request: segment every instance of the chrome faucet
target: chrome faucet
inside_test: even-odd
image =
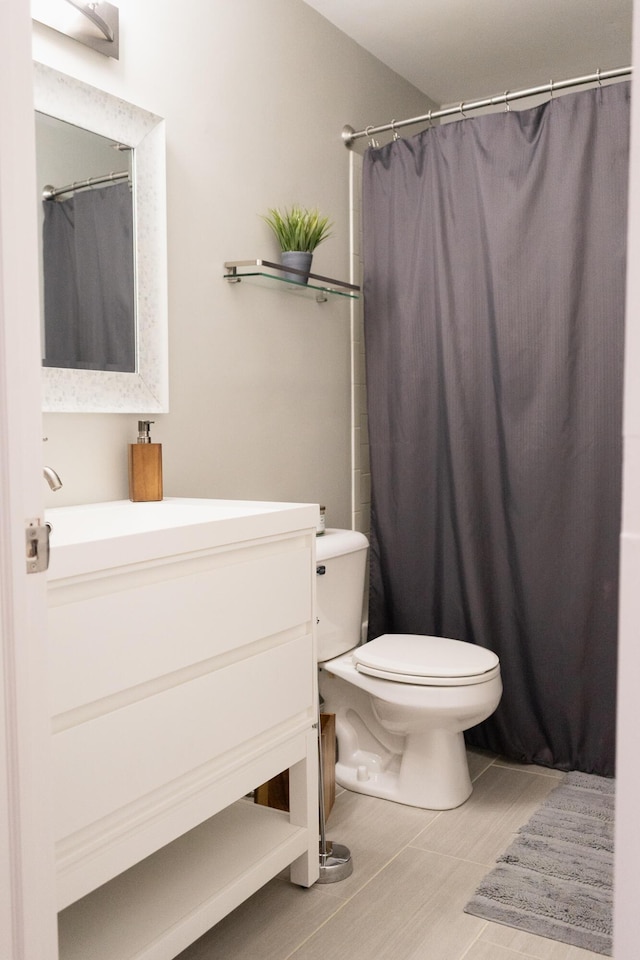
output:
[[[63,484],[59,476],[55,470],[48,466],[43,466],[43,476],[47,481],[51,490],[55,492],[61,488]]]

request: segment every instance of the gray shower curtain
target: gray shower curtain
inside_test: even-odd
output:
[[[503,701],[493,717],[467,734],[470,742],[513,758],[555,767],[612,775],[614,760],[618,553],[621,494],[621,414],[630,84],[624,83],[556,98],[541,107],[460,120],[366,152],[363,183],[365,328],[372,483],[370,637],[396,632],[444,635],[483,645],[499,654],[504,684]]]
[[[79,192],[64,201],[44,201],[43,247],[45,337],[45,366],[125,372],[134,372],[136,368],[134,263],[133,250],[133,209],[130,185],[126,182]]]

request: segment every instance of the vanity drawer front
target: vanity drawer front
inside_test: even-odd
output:
[[[313,565],[311,544],[299,539],[293,545],[284,540],[264,547],[235,551],[231,563],[223,553],[177,562],[170,562],[131,573],[102,577],[81,586],[63,583],[50,591],[49,632],[52,685],[52,714],[57,715],[220,656],[238,651],[244,646],[301,626],[307,633],[312,616]]]
[[[54,803],[54,825],[56,841],[142,798],[153,806],[153,793],[169,785],[178,797],[186,787],[180,780],[200,768],[229,751],[236,750],[236,758],[252,748],[251,741],[290,719],[293,725],[313,722],[315,669],[311,636],[304,636],[232,664],[95,719],[53,735]]]

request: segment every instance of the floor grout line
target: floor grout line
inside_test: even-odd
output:
[[[410,841],[398,848],[393,856],[383,864],[359,887],[350,894],[331,915],[327,918],[302,941],[297,945],[293,951],[281,959],[283,960],[289,960],[294,957],[296,952],[328,923],[357,896],[365,890],[371,883],[376,878],[392,863],[399,857],[402,852],[410,847],[412,841]]]
[[[471,782],[474,783],[485,773],[493,766],[495,765],[495,759],[493,759],[481,770],[473,777],[471,778]]]
[[[495,865],[495,859],[490,863],[458,857],[414,845],[415,840],[432,829],[447,811],[438,811],[432,820],[418,831],[411,839],[397,849],[394,855],[387,860],[365,883],[351,894],[344,902],[342,906],[349,904],[355,896],[363,892],[372,881],[379,876],[406,850],[411,849],[449,860],[490,869]],[[546,776],[550,779],[559,779],[546,774],[541,774],[533,770],[521,770],[498,762],[499,758],[494,758],[471,780],[474,784],[493,767],[502,770],[511,770],[516,773],[529,773],[534,776]],[[469,955],[472,948],[491,924],[487,920],[474,939],[464,950],[457,960],[462,960]],[[304,942],[309,939],[339,912],[338,910],[314,931]],[[523,960],[529,960],[528,954],[522,954]],[[295,955],[290,954],[282,960],[288,960]],[[301,943],[296,949],[300,949]]]
[[[485,921],[483,925],[478,932],[477,936],[471,941],[463,951],[458,960],[465,960],[465,957],[468,957],[471,950],[475,945],[480,940],[482,935],[489,925],[489,921]]]
[[[406,850],[437,857],[445,868],[446,861],[459,863],[490,870],[494,864],[493,860],[489,863],[454,855],[417,844],[418,838],[428,842],[429,837],[437,837],[437,832],[446,821],[447,811],[430,811],[433,815],[429,822],[420,827],[408,840],[402,842],[393,850],[393,843],[389,844],[393,851],[377,869],[352,888],[348,895],[328,892],[325,906],[330,912],[324,919],[309,917],[312,927],[305,932],[304,927],[296,932],[301,939],[285,953],[273,953],[274,960],[294,960],[303,954],[307,957],[309,949],[315,957],[317,950],[322,948],[322,941],[309,948],[308,944],[317,937],[323,937],[323,931],[331,930],[330,924],[334,923],[345,908],[353,905],[354,900],[361,895],[366,899],[368,889],[375,880],[385,884],[384,873]],[[515,773],[529,773],[533,776],[556,780],[558,784],[563,781],[550,773],[509,764],[497,756],[492,758],[480,758],[487,763],[471,780],[475,788],[486,773],[494,769],[511,771]],[[487,931],[498,925],[489,921],[485,921],[469,943],[456,945],[461,952],[452,955],[452,960],[470,960],[476,950],[484,948],[476,946],[481,940],[490,951],[491,941],[486,939]],[[511,948],[506,948],[509,955],[522,960],[535,960],[530,954]],[[337,796],[350,792],[338,786]]]
[[[409,841],[398,848],[393,856],[392,856],[383,864],[359,887],[351,893],[329,917],[325,918],[325,920],[297,945],[294,950],[281,959],[283,960],[290,960],[295,957],[295,953],[328,923],[357,896],[361,893],[402,854],[405,850],[410,849],[420,850],[421,848],[413,847],[412,843],[423,831],[421,830]],[[432,851],[421,850],[424,852],[432,853]],[[438,819],[439,813],[432,822]],[[445,857],[448,855],[440,854],[438,855]],[[460,859],[451,857],[450,859]]]
[[[337,909],[335,910],[291,951],[281,960],[290,960],[295,957],[295,953],[299,950],[311,939],[340,913],[352,900],[366,889],[372,881],[382,873],[390,864],[396,860],[405,849],[409,848],[412,841],[409,841],[397,849],[394,855],[391,857],[360,886],[341,902]],[[420,830],[413,839],[420,835]]]
[[[534,764],[523,764],[519,767],[515,761],[510,761],[505,758],[496,758],[492,765],[499,769],[514,770],[517,772],[554,780],[561,782],[567,772],[556,768],[538,766]]]
[[[490,863],[478,860],[473,860],[447,853],[423,847],[408,845],[404,849],[408,848],[430,854],[430,855],[444,858],[449,860],[489,869],[493,868],[496,864],[496,858]],[[509,841],[507,845],[510,845],[515,837],[515,832]]]
[[[282,958],[282,960],[291,960],[300,949],[330,922],[350,903],[354,895],[352,895],[341,902],[337,909],[313,930],[301,941],[296,946],[292,951]]]

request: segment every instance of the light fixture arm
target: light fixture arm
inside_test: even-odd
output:
[[[98,13],[98,8],[105,4],[80,2],[82,0],[67,0],[67,2],[73,6],[96,26],[108,41],[113,42],[115,38],[115,33],[113,27]]]

